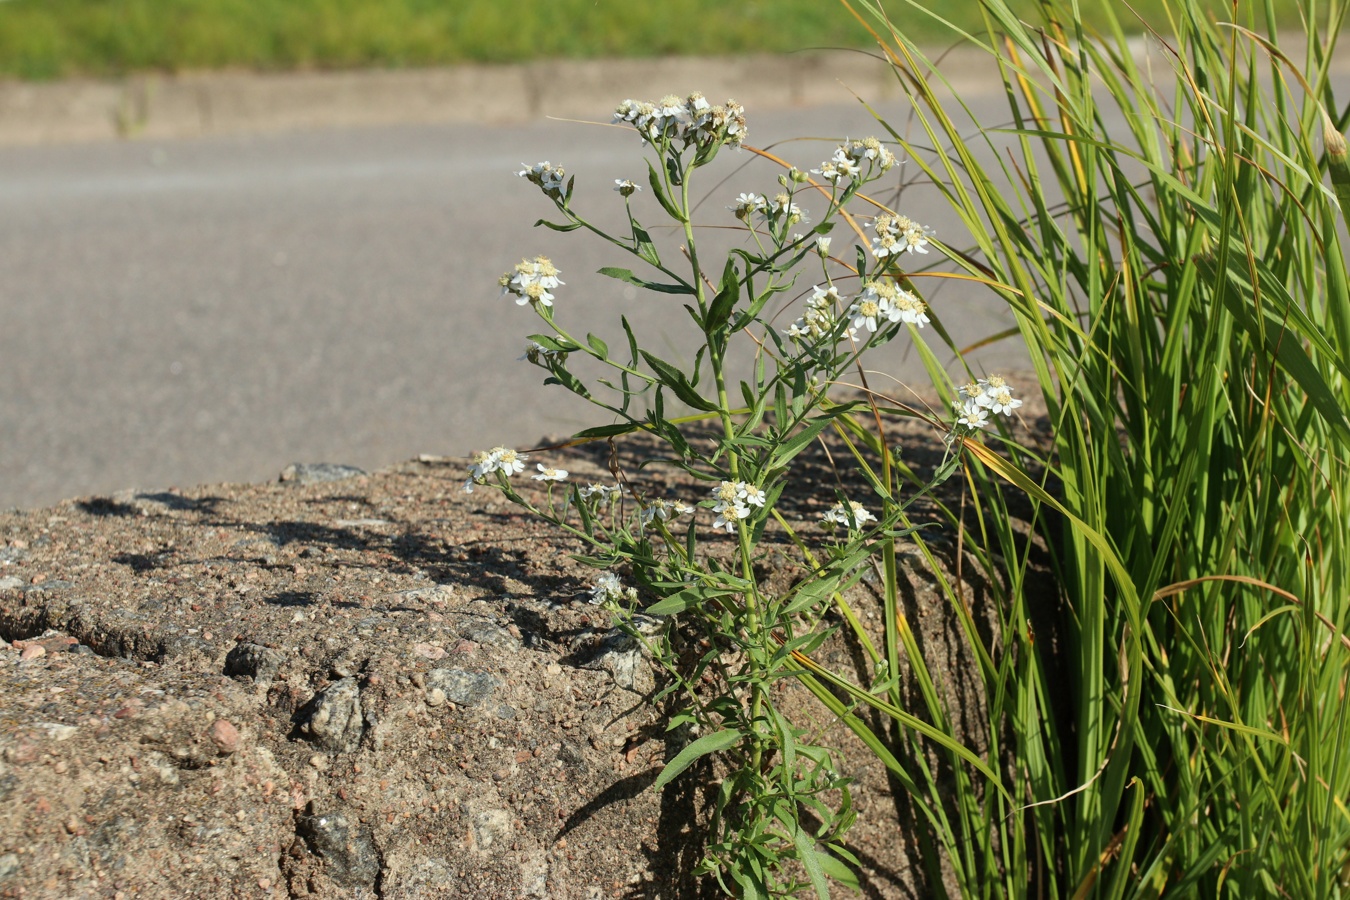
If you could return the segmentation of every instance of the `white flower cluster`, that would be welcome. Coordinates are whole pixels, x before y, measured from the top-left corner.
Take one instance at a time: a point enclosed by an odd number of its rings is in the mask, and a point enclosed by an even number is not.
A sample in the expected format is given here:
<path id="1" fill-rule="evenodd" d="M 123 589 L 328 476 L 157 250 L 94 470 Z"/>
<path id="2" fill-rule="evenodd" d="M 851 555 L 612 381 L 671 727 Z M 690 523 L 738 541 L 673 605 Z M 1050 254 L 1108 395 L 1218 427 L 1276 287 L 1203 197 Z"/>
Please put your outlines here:
<path id="1" fill-rule="evenodd" d="M 847 505 L 839 503 L 821 515 L 822 523 L 831 526 L 843 526 L 856 530 L 861 529 L 866 522 L 876 521 L 876 518 L 857 501 L 849 501 Z"/>
<path id="2" fill-rule="evenodd" d="M 907 217 L 883 215 L 878 217 L 873 224 L 877 236 L 872 239 L 874 255 L 879 259 L 889 256 L 894 256 L 906 251 L 913 253 L 928 253 L 927 246 L 930 237 L 935 234 L 935 230 L 915 222 Z"/>
<path id="3" fill-rule="evenodd" d="M 475 485 L 485 483 L 488 476 L 499 471 L 509 477 L 524 470 L 524 461 L 529 455 L 518 453 L 512 449 L 500 446 L 490 450 L 477 452 L 469 469 L 469 477 L 465 484 L 465 492 L 472 492 Z"/>
<path id="4" fill-rule="evenodd" d="M 821 176 L 825 180 L 836 185 L 845 178 L 856 181 L 864 176 L 863 168 L 867 169 L 866 175 L 870 176 L 873 172 L 884 173 L 894 166 L 896 162 L 894 155 L 873 136 L 859 141 L 847 141 L 836 149 L 830 160 L 823 161 L 819 169 L 813 169 L 812 172 Z"/>
<path id="5" fill-rule="evenodd" d="M 748 223 L 752 215 L 758 215 L 763 223 L 774 224 L 785 219 L 788 226 L 809 222 L 809 216 L 785 193 L 777 194 L 771 202 L 767 197 L 751 193 L 741 193 L 738 197 L 736 203 L 727 207 L 739 219 Z"/>
<path id="6" fill-rule="evenodd" d="M 641 522 L 644 528 L 650 525 L 655 521 L 669 521 L 693 512 L 693 508 L 679 501 L 669 501 L 659 498 L 648 501 L 641 511 Z"/>
<path id="7" fill-rule="evenodd" d="M 561 199 L 565 188 L 565 171 L 561 166 L 555 167 L 548 161 L 543 161 L 532 166 L 522 163 L 526 168 L 516 174 L 520 177 L 525 177 L 532 183 L 540 187 L 545 194 Z"/>
<path id="8" fill-rule="evenodd" d="M 921 328 L 930 321 L 925 312 L 923 302 L 911 292 L 900 288 L 891 281 L 869 281 L 847 311 L 846 316 L 851 318 L 851 335 L 865 328 L 870 332 L 875 332 L 881 320 L 913 324 Z"/>
<path id="9" fill-rule="evenodd" d="M 988 423 L 991 414 L 1002 414 L 1011 417 L 1013 410 L 1021 406 L 1023 401 L 1012 396 L 1012 390 L 1002 376 L 992 375 L 960 387 L 959 392 L 964 400 L 953 404 L 958 414 L 957 424 L 971 430 L 979 429 Z"/>
<path id="10" fill-rule="evenodd" d="M 613 119 L 614 123 L 625 122 L 633 125 L 645 142 L 656 144 L 666 142 L 704 148 L 722 144 L 740 146 L 747 132 L 743 106 L 730 99 L 723 105 L 712 105 L 701 93 L 695 92 L 683 100 L 675 95 L 668 95 L 658 103 L 626 99 L 616 108 Z"/>
<path id="11" fill-rule="evenodd" d="M 560 272 L 547 257 L 540 256 L 532 260 L 524 260 L 515 266 L 513 271 L 505 273 L 498 279 L 503 295 L 515 295 L 517 305 L 534 304 L 540 306 L 551 306 L 555 296 L 549 291 L 564 284 L 559 278 Z"/>
<path id="12" fill-rule="evenodd" d="M 806 301 L 806 311 L 785 331 L 790 337 L 813 341 L 819 340 L 832 332 L 836 323 L 836 309 L 841 299 L 835 286 L 824 288 L 813 285 L 813 296 Z"/>
<path id="13" fill-rule="evenodd" d="M 764 492 L 756 486 L 740 481 L 732 482 L 724 481 L 710 492 L 714 501 L 713 511 L 718 514 L 713 527 L 723 529 L 729 533 L 734 532 L 737 522 L 748 517 L 751 513 L 750 506 L 763 507 L 766 499 Z"/>
<path id="14" fill-rule="evenodd" d="M 611 486 L 598 483 L 591 483 L 579 490 L 580 498 L 587 501 L 594 499 L 598 508 L 602 508 L 608 505 L 616 497 L 622 493 L 622 489 L 618 485 Z"/>
<path id="15" fill-rule="evenodd" d="M 633 587 L 624 587 L 617 576 L 611 572 L 604 572 L 599 575 L 594 585 L 591 589 L 589 602 L 596 605 L 603 605 L 609 603 L 618 603 L 626 600 L 631 603 L 636 602 L 638 598 L 637 590 Z"/>

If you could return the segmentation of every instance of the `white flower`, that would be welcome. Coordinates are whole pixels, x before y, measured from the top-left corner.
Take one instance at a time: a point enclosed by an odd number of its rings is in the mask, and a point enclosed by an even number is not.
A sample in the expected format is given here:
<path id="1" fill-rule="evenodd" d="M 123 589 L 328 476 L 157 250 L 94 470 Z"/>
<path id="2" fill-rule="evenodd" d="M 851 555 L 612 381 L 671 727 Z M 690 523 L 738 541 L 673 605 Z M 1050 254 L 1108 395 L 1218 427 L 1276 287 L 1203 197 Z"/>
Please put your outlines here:
<path id="1" fill-rule="evenodd" d="M 743 482 L 734 482 L 722 481 L 719 486 L 710 491 L 715 502 L 713 509 L 718 514 L 713 527 L 723 529 L 729 533 L 735 531 L 735 523 L 750 516 L 750 510 L 742 501 L 746 498 L 748 486 Z"/>
<path id="2" fill-rule="evenodd" d="M 986 382 L 982 379 L 961 386 L 958 390 L 959 394 L 966 399 L 975 401 L 979 405 L 984 406 L 988 405 L 986 397 Z"/>
<path id="3" fill-rule="evenodd" d="M 873 251 L 877 258 L 883 258 L 888 255 L 895 255 L 907 251 L 913 253 L 928 253 L 927 244 L 935 231 L 904 216 L 883 215 L 878 217 L 873 224 L 877 236 L 873 238 Z"/>
<path id="4" fill-rule="evenodd" d="M 813 285 L 813 296 L 806 301 L 806 311 L 784 332 L 794 338 L 815 340 L 823 337 L 833 330 L 835 323 L 835 312 L 840 299 L 836 287 L 821 288 Z"/>
<path id="5" fill-rule="evenodd" d="M 714 527 L 723 529 L 728 533 L 734 533 L 736 522 L 749 516 L 750 512 L 747 507 L 736 505 L 720 512 L 714 522 Z"/>
<path id="6" fill-rule="evenodd" d="M 627 600 L 634 603 L 638 597 L 636 589 L 632 587 L 624 587 L 617 576 L 611 572 L 604 572 L 599 575 L 590 591 L 590 604 L 601 605 L 611 602 L 616 603 Z"/>
<path id="7" fill-rule="evenodd" d="M 579 490 L 580 497 L 584 500 L 589 500 L 593 498 L 598 498 L 596 502 L 599 509 L 607 506 L 622 491 L 617 485 L 611 486 L 595 483 L 591 483 Z"/>
<path id="8" fill-rule="evenodd" d="M 498 447 L 490 451 L 496 459 L 496 469 L 509 476 L 524 471 L 524 461 L 529 455 L 517 453 L 514 449 L 503 447 Z"/>
<path id="9" fill-rule="evenodd" d="M 879 301 L 875 293 L 866 291 L 855 300 L 846 313 L 847 317 L 851 318 L 851 328 L 858 332 L 865 328 L 869 332 L 875 333 L 877 329 L 877 318 L 884 316 L 886 311 Z"/>
<path id="10" fill-rule="evenodd" d="M 963 403 L 953 404 L 958 413 L 957 424 L 971 430 L 982 428 L 988 422 L 989 412 L 988 408 L 982 405 L 977 400 L 967 399 Z"/>
<path id="11" fill-rule="evenodd" d="M 892 320 L 897 320 L 916 325 L 920 328 L 931 321 L 926 314 L 924 304 L 917 296 L 910 292 L 902 289 L 897 289 L 896 296 L 891 300 Z"/>
<path id="12" fill-rule="evenodd" d="M 527 259 L 516 265 L 513 270 L 502 275 L 498 280 L 504 295 L 515 296 L 517 305 L 524 305 L 528 303 L 545 306 L 551 306 L 555 296 L 549 291 L 564 284 L 560 279 L 560 272 L 548 257 L 539 256 L 532 260 Z"/>
<path id="13" fill-rule="evenodd" d="M 776 195 L 773 201 L 762 206 L 758 211 L 766 222 L 774 222 L 785 217 L 789 226 L 804 222 L 809 222 L 809 218 L 798 205 L 792 202 L 788 194 L 781 193 Z"/>
<path id="14" fill-rule="evenodd" d="M 764 492 L 758 487 L 754 485 L 745 484 L 740 494 L 740 498 L 747 504 L 751 506 L 764 507 L 766 499 Z"/>
<path id="15" fill-rule="evenodd" d="M 830 254 L 831 240 L 829 237 L 818 237 L 816 241 L 816 253 L 823 259 L 828 258 Z"/>
<path id="16" fill-rule="evenodd" d="M 497 447 L 487 451 L 478 451 L 474 456 L 469 471 L 469 477 L 465 483 L 465 492 L 472 492 L 475 485 L 485 483 L 486 477 L 495 472 L 501 472 L 508 477 L 523 470 L 524 466 L 523 460 L 529 457 L 525 454 L 519 454 L 514 450 L 503 447 Z"/>
<path id="17" fill-rule="evenodd" d="M 516 301 L 517 305 L 524 305 L 528 303 L 545 306 L 552 306 L 555 298 L 544 286 L 541 282 L 533 281 L 526 285 L 518 296 Z"/>
<path id="18" fill-rule="evenodd" d="M 1022 401 L 1012 397 L 1012 390 L 1002 376 L 992 375 L 963 386 L 958 389 L 961 396 L 966 398 L 965 403 L 958 408 L 964 410 L 965 406 L 973 404 L 991 413 L 1011 416 L 1011 412 L 1022 405 Z"/>
<path id="19" fill-rule="evenodd" d="M 851 529 L 861 529 L 868 521 L 876 521 L 875 517 L 858 502 L 850 500 L 847 506 L 843 503 L 839 503 L 821 515 L 823 524 L 845 526 Z"/>
<path id="20" fill-rule="evenodd" d="M 560 482 L 566 479 L 569 474 L 567 470 L 546 467 L 541 463 L 536 465 L 540 473 L 532 476 L 533 480 L 556 482 Z"/>
<path id="21" fill-rule="evenodd" d="M 877 138 L 870 137 L 859 141 L 846 142 L 845 146 L 841 148 L 849 158 L 860 163 L 866 161 L 874 165 L 882 172 L 889 170 L 896 162 L 895 158 L 891 152 L 881 144 Z"/>
<path id="22" fill-rule="evenodd" d="M 556 194 L 561 195 L 564 187 L 565 171 L 561 166 L 555 168 L 548 160 L 531 166 L 525 163 L 526 168 L 516 174 L 520 177 L 524 177 L 541 188 L 547 194 Z"/>
<path id="23" fill-rule="evenodd" d="M 812 169 L 812 173 L 820 175 L 822 179 L 833 184 L 837 184 L 843 175 L 835 161 L 825 161 L 821 163 L 820 168 Z"/>
<path id="24" fill-rule="evenodd" d="M 634 193 L 641 190 L 641 186 L 630 180 L 624 179 L 615 179 L 615 186 L 614 190 L 626 198 L 630 196 Z"/>
<path id="25" fill-rule="evenodd" d="M 734 212 L 735 216 L 743 221 L 747 221 L 752 213 L 761 212 L 767 208 L 767 201 L 764 197 L 751 193 L 741 193 L 738 197 L 735 205 L 726 207 Z"/>
<path id="26" fill-rule="evenodd" d="M 901 234 L 901 249 L 914 253 L 922 253 L 926 254 L 930 236 L 935 235 L 935 230 L 926 226 L 921 225 L 901 215 L 896 221 L 897 227 Z"/>
<path id="27" fill-rule="evenodd" d="M 692 512 L 692 508 L 679 501 L 669 501 L 659 498 L 650 501 L 641 511 L 641 522 L 644 527 L 657 520 L 664 521 L 675 519 L 682 515 Z"/>
<path id="28" fill-rule="evenodd" d="M 1023 401 L 1012 397 L 1010 389 L 1004 387 L 993 393 L 989 408 L 992 413 L 1010 416 L 1013 410 L 1021 406 Z"/>

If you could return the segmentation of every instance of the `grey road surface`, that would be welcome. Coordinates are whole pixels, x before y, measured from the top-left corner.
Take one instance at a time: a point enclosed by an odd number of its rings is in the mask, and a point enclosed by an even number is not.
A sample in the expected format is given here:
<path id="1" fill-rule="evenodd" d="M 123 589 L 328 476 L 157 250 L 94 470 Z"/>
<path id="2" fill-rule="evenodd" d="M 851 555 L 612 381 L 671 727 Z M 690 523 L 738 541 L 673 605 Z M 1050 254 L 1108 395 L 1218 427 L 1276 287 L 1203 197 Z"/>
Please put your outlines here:
<path id="1" fill-rule="evenodd" d="M 567 285 L 557 291 L 558 320 L 620 344 L 619 313 L 627 314 L 653 351 L 682 360 L 693 354 L 692 324 L 669 295 L 646 295 L 593 273 L 603 265 L 634 265 L 622 253 L 580 233 L 560 235 L 530 226 L 552 208 L 533 186 L 513 174 L 523 164 L 549 159 L 577 176 L 576 206 L 613 225 L 623 213 L 614 178 L 646 179 L 638 142 L 631 130 L 543 120 L 528 126 L 409 126 L 162 141 L 110 142 L 0 149 L 0 507 L 32 507 L 91 493 L 273 478 L 289 462 L 337 462 L 372 468 L 421 454 L 462 455 L 495 444 L 530 446 L 542 437 L 608 421 L 558 388 L 543 388 L 541 372 L 518 359 L 537 320 L 499 294 L 495 279 L 523 256 L 550 255 Z M 878 130 L 865 109 L 844 99 L 836 106 L 749 113 L 752 145 L 770 147 L 807 169 L 828 156 L 836 140 Z M 721 157 L 696 192 L 707 198 L 701 211 L 709 225 L 736 225 L 726 208 L 740 191 L 775 192 L 778 169 L 745 153 Z M 961 343 L 975 340 L 1012 324 L 994 300 L 947 287 L 928 298 Z M 902 208 L 958 246 L 967 240 L 929 192 L 915 186 L 902 198 Z M 903 379 L 919 372 L 904 340 L 875 355 L 872 366 Z M 989 371 L 1025 365 L 1016 342 L 1003 342 L 979 358 Z M 709 245 L 745 240 L 743 231 L 709 229 Z M 647 193 L 636 197 L 640 217 L 661 221 Z M 668 259 L 679 256 L 674 236 L 658 233 Z M 895 101 L 881 112 L 900 121 L 906 111 Z M 806 271 L 799 285 L 807 291 L 819 273 Z M 805 134 L 820 141 L 779 143 Z"/>

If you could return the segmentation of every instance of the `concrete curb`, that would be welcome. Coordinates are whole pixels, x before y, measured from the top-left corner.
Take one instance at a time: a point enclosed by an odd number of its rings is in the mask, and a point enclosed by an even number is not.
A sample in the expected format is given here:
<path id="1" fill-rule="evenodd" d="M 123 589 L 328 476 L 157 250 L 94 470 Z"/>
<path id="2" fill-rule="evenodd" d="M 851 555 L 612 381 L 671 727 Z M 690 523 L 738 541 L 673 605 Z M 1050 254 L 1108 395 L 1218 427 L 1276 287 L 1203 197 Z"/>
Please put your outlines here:
<path id="1" fill-rule="evenodd" d="M 496 123 L 531 121 L 546 116 L 603 119 L 625 97 L 656 99 L 668 93 L 700 90 L 716 103 L 731 96 L 751 108 L 777 108 L 847 102 L 851 91 L 873 103 L 895 97 L 900 91 L 889 68 L 867 54 L 847 51 L 821 51 L 781 56 L 588 61 L 549 61 L 510 66 L 477 65 L 436 69 L 282 73 L 231 72 L 133 76 L 119 80 L 75 80 L 52 83 L 0 82 L 0 146 L 139 138 L 161 139 L 302 128 L 465 122 Z M 993 73 L 984 54 L 967 52 L 949 68 L 966 80 L 972 72 Z"/>

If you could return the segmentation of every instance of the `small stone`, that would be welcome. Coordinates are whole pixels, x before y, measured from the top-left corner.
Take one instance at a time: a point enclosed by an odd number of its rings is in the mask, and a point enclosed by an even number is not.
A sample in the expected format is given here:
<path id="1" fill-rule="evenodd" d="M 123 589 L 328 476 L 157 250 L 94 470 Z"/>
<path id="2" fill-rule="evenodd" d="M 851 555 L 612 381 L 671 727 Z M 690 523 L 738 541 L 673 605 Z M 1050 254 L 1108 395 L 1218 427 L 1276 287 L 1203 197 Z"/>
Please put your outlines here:
<path id="1" fill-rule="evenodd" d="M 260 889 L 265 891 L 270 890 L 272 884 L 269 878 L 260 878 L 257 883 Z"/>
<path id="2" fill-rule="evenodd" d="M 224 719 L 216 719 L 210 726 L 208 730 L 208 737 L 217 748 L 222 755 L 228 755 L 234 753 L 238 748 L 240 737 L 238 730 L 233 724 Z"/>
<path id="3" fill-rule="evenodd" d="M 303 720 L 299 730 L 322 748 L 339 752 L 351 752 L 359 746 L 364 730 L 363 714 L 359 688 L 355 679 L 351 677 L 345 677 L 333 683 L 314 696 L 303 712 Z"/>
<path id="4" fill-rule="evenodd" d="M 427 690 L 425 695 L 427 705 L 431 707 L 439 707 L 445 704 L 447 697 L 445 691 L 439 688 L 433 687 Z"/>
<path id="5" fill-rule="evenodd" d="M 547 665 L 546 670 L 549 675 L 556 676 L 562 674 L 562 666 L 556 663 L 551 663 Z"/>
<path id="6" fill-rule="evenodd" d="M 30 660 L 40 658 L 46 655 L 46 648 L 39 644 L 31 644 L 23 649 L 20 654 L 20 660 Z"/>
<path id="7" fill-rule="evenodd" d="M 279 476 L 279 481 L 303 485 L 329 482 L 367 475 L 364 470 L 352 466 L 322 463 L 313 464 L 295 463 L 286 467 Z"/>
<path id="8" fill-rule="evenodd" d="M 440 689 L 448 700 L 462 706 L 475 706 L 480 704 L 490 696 L 502 682 L 493 676 L 485 673 L 473 673 L 457 669 L 442 668 L 433 670 L 426 674 L 426 681 L 429 686 L 428 690 Z"/>
<path id="9" fill-rule="evenodd" d="M 382 868 L 371 830 L 368 826 L 354 824 L 341 814 L 318 815 L 312 802 L 306 813 L 298 818 L 297 832 L 312 852 L 323 858 L 328 876 L 342 886 L 373 888 Z"/>
<path id="10" fill-rule="evenodd" d="M 257 684 L 265 686 L 271 683 L 286 658 L 283 652 L 252 643 L 241 642 L 231 649 L 226 658 L 225 667 L 225 674 L 229 676 L 241 676 L 253 679 Z"/>
<path id="11" fill-rule="evenodd" d="M 313 754 L 308 761 L 310 766 L 321 771 L 326 769 L 329 763 L 328 758 L 322 754 Z"/>
<path id="12" fill-rule="evenodd" d="M 413 645 L 413 653 L 429 660 L 438 660 L 444 658 L 446 654 L 445 648 L 425 643 L 418 642 Z"/>

